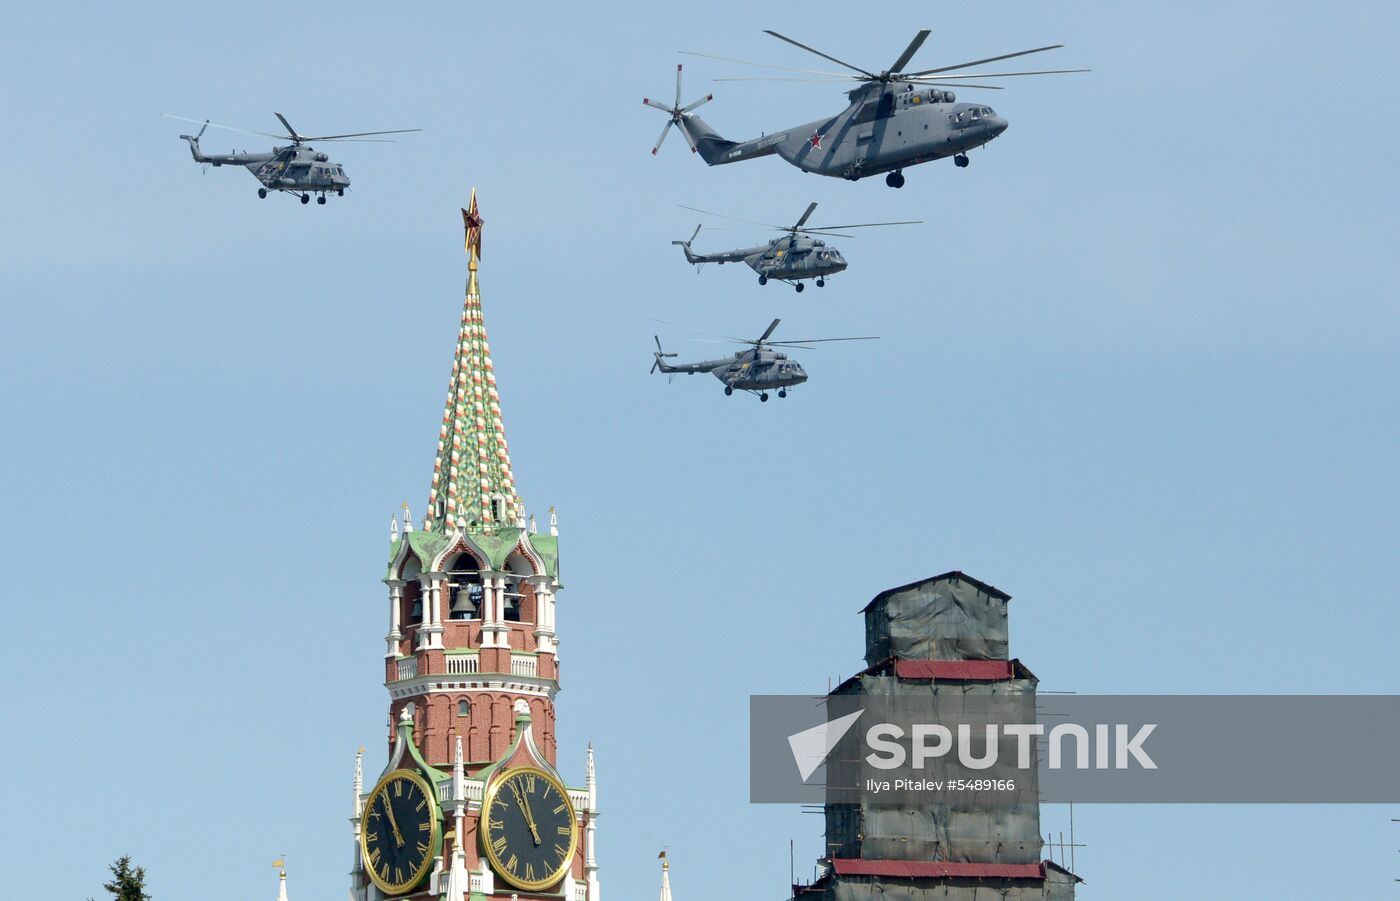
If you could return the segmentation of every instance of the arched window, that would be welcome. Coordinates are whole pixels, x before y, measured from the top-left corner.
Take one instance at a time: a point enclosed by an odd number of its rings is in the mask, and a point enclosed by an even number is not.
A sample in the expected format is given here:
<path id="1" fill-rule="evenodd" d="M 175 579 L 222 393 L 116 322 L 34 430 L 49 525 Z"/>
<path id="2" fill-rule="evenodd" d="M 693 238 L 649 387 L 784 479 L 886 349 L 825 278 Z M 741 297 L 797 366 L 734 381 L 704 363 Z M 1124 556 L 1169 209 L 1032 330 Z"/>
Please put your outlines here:
<path id="1" fill-rule="evenodd" d="M 460 717 L 465 717 L 470 716 L 471 710 L 471 705 L 469 700 L 465 699 L 460 699 L 457 704 L 457 715 Z"/>
<path id="2" fill-rule="evenodd" d="M 470 554 L 462 553 L 456 556 L 447 568 L 449 588 L 449 619 L 454 620 L 479 619 L 483 592 L 478 564 Z"/>

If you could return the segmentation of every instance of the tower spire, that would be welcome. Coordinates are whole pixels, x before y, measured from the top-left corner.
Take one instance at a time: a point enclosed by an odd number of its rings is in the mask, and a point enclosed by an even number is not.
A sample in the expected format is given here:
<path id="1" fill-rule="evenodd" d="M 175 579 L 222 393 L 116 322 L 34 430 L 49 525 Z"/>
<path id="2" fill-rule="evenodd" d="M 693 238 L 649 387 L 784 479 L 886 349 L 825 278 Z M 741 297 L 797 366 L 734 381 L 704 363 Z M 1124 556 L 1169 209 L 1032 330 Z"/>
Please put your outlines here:
<path id="1" fill-rule="evenodd" d="M 669 877 L 669 863 L 666 850 L 662 850 L 658 855 L 662 862 L 662 873 L 661 886 L 659 896 L 659 901 L 672 901 L 672 895 Z"/>
<path id="2" fill-rule="evenodd" d="M 515 490 L 497 389 L 485 327 L 477 276 L 483 222 L 473 189 L 470 207 L 462 210 L 466 236 L 464 249 L 469 258 L 466 293 L 429 496 L 428 528 L 436 531 L 489 532 L 518 523 L 523 509 Z"/>

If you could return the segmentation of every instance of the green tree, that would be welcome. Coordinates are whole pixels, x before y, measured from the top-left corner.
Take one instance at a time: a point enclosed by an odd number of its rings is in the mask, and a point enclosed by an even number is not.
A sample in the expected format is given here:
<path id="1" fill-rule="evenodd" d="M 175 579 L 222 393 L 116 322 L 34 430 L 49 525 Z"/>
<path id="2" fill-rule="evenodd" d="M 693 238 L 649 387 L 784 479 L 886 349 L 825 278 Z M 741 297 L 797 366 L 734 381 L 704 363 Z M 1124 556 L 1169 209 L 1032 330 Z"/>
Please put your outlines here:
<path id="1" fill-rule="evenodd" d="M 150 897 L 145 890 L 145 871 L 143 867 L 131 868 L 131 859 L 129 855 L 125 855 L 109 866 L 113 879 L 104 885 L 104 889 L 112 895 L 116 901 L 150 901 Z"/>

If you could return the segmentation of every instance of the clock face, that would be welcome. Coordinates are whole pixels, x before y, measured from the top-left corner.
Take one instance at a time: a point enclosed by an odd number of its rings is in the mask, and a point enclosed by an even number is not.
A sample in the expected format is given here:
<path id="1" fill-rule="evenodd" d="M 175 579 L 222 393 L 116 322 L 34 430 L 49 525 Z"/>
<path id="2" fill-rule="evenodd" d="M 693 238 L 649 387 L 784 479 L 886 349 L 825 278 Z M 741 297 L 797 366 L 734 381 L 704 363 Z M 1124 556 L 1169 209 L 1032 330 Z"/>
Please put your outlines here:
<path id="1" fill-rule="evenodd" d="M 485 852 L 495 872 L 513 886 L 531 891 L 548 887 L 562 878 L 574 856 L 577 838 L 575 813 L 566 791 L 553 777 L 539 769 L 528 767 L 508 770 L 489 788 L 483 807 L 481 834 Z"/>
<path id="2" fill-rule="evenodd" d="M 374 788 L 364 809 L 361 822 L 361 843 L 364 863 L 374 883 L 387 894 L 401 894 L 415 887 L 426 875 L 440 848 L 440 822 L 433 788 L 420 774 L 409 770 L 394 770 L 384 776 Z"/>

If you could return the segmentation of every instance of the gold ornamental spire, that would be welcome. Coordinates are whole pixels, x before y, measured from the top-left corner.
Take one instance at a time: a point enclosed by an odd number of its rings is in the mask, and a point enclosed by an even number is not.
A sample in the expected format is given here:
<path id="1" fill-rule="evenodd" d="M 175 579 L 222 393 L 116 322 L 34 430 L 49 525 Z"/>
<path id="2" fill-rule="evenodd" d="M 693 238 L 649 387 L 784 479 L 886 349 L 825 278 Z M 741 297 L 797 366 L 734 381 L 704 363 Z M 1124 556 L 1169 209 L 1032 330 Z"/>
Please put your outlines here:
<path id="1" fill-rule="evenodd" d="M 481 249 L 482 220 L 473 189 L 470 207 L 462 210 L 465 233 L 464 251 L 469 257 L 469 273 L 451 379 L 439 439 L 428 509 L 429 528 L 439 531 L 488 532 L 517 525 L 521 515 L 520 502 L 516 494 L 496 384 L 484 322 L 477 273 Z"/>

